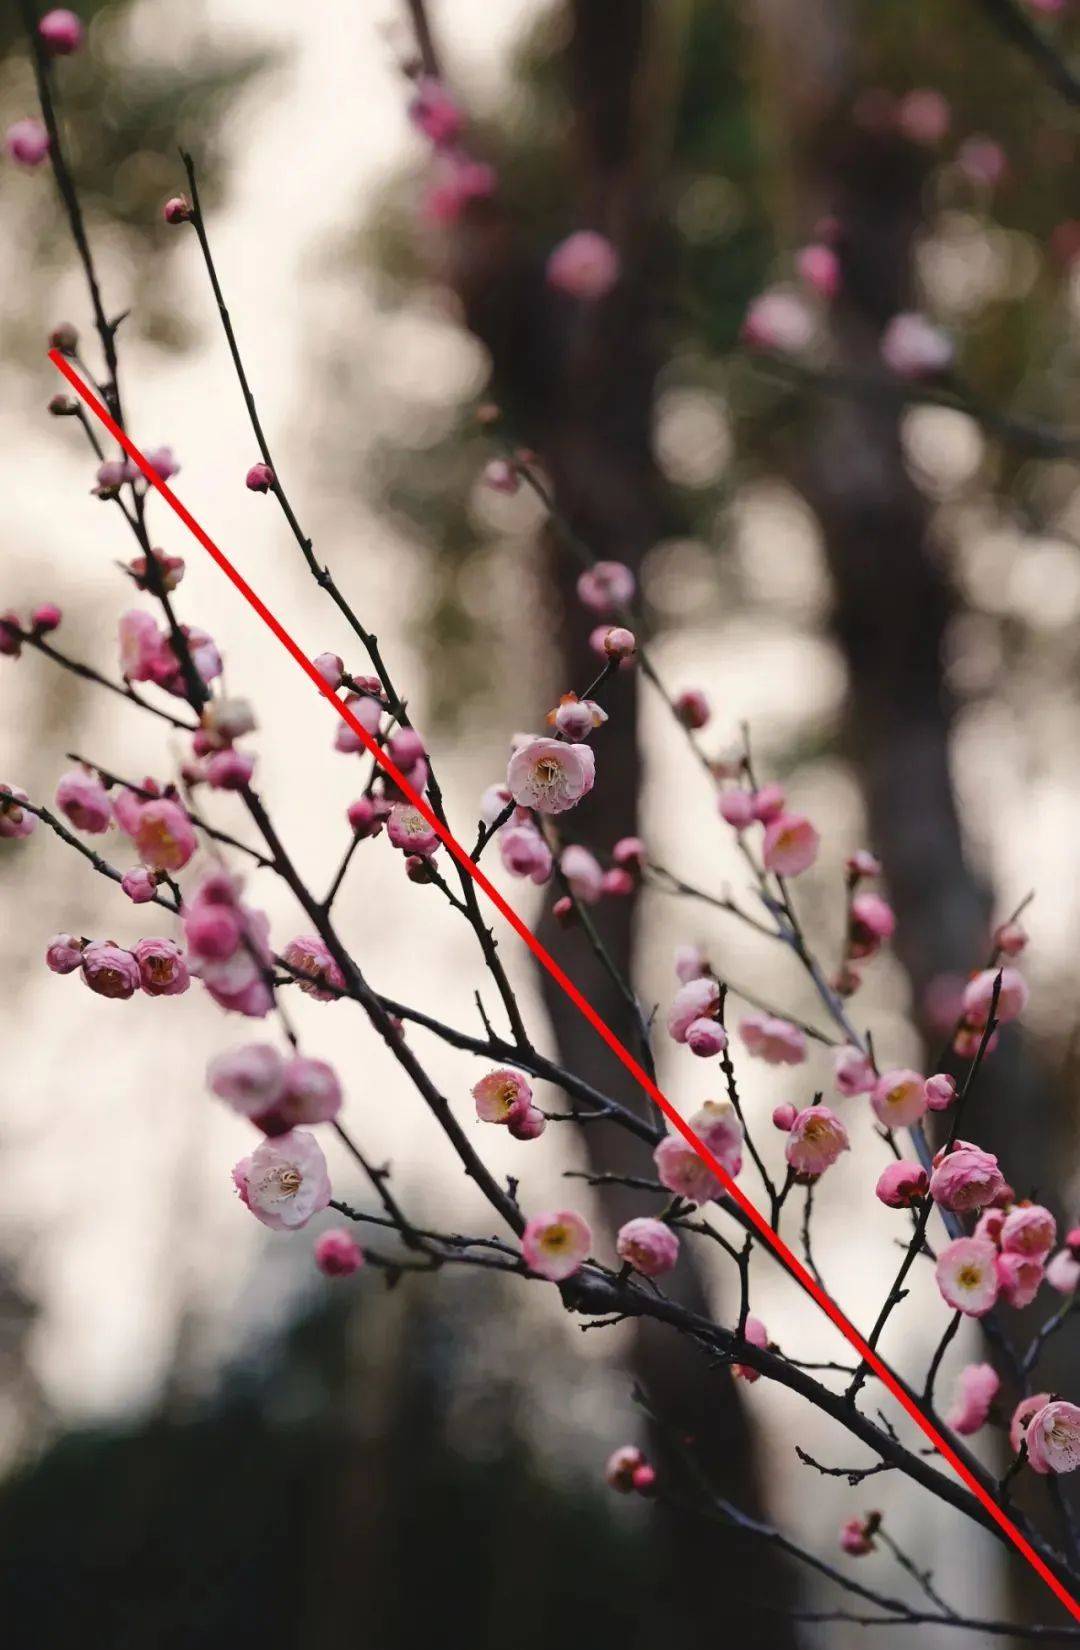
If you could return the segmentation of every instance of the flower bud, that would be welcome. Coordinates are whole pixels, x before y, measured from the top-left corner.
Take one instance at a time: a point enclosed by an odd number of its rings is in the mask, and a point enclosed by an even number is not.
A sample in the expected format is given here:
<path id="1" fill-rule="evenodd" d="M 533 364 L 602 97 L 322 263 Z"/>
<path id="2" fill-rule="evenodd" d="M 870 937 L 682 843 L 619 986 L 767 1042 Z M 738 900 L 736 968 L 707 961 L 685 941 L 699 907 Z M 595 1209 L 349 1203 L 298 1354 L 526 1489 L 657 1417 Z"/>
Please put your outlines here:
<path id="1" fill-rule="evenodd" d="M 164 221 L 170 225 L 174 225 L 191 221 L 193 215 L 191 205 L 183 195 L 177 195 L 167 200 L 162 210 Z"/>
<path id="2" fill-rule="evenodd" d="M 264 462 L 259 462 L 250 467 L 246 474 L 245 485 L 249 490 L 267 493 L 276 483 L 276 477 L 270 466 Z"/>

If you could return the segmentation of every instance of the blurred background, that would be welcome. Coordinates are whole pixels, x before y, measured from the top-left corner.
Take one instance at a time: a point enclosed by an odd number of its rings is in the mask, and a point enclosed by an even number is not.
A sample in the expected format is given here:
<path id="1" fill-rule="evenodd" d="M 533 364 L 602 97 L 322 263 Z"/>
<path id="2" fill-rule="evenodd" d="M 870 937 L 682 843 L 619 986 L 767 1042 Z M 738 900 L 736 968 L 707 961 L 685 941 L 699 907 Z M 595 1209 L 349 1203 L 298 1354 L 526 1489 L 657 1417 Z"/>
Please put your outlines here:
<path id="1" fill-rule="evenodd" d="M 653 655 L 668 684 L 705 688 L 718 754 L 750 723 L 757 761 L 822 827 L 826 847 L 797 892 L 824 958 L 840 956 L 844 854 L 873 845 L 900 919 L 895 948 L 872 964 L 855 1006 L 889 1065 L 920 1064 L 998 921 L 1033 887 L 1027 1030 L 1004 1041 L 982 1088 L 980 1131 L 1017 1187 L 1075 1219 L 1080 643 L 1080 220 L 1073 111 L 994 25 L 1001 7 L 974 0 L 432 0 L 432 46 L 500 188 L 447 225 L 431 222 L 431 158 L 405 115 L 417 38 L 396 0 L 329 0 L 306 12 L 278 0 L 84 2 L 88 48 L 57 71 L 70 148 L 119 335 L 134 439 L 177 449 L 180 494 L 307 648 L 363 664 L 309 578 L 275 506 L 242 486 L 255 452 L 191 234 L 162 224 L 161 201 L 183 186 L 176 145 L 194 150 L 219 270 L 279 467 L 307 531 L 381 644 L 437 759 L 453 821 L 468 838 L 483 788 L 503 775 L 509 736 L 591 675 L 573 564 L 528 495 L 495 496 L 478 479 L 505 435 L 543 453 L 563 512 L 589 543 L 637 568 Z M 752 1645 L 854 1645 L 854 1629 L 791 1623 L 781 1608 L 828 1609 L 836 1597 L 730 1530 L 612 1497 L 600 1475 L 609 1450 L 644 1431 L 635 1385 L 697 1445 L 719 1490 L 832 1558 L 841 1521 L 874 1505 L 919 1563 L 937 1561 L 957 1606 L 1045 1620 L 1048 1605 L 993 1543 L 886 1475 L 855 1491 L 798 1463 L 794 1440 L 822 1461 L 865 1464 L 837 1429 L 761 1383 L 739 1391 L 685 1348 L 626 1325 L 583 1336 L 548 1290 L 495 1286 L 481 1275 L 327 1284 L 311 1263 L 311 1235 L 267 1234 L 236 1203 L 228 1173 L 251 1133 L 205 1095 L 205 1061 L 244 1035 L 202 996 L 109 1004 L 43 968 L 44 944 L 59 929 L 127 942 L 157 928 L 40 829 L 29 843 L 0 843 L 0 1025 L 6 1077 L 0 1115 L 0 1610 L 16 1645 L 304 1647 L 330 1641 L 409 1650 L 461 1621 L 477 1646 L 704 1644 L 726 1629 Z M 129 588 L 113 564 L 127 553 L 72 422 L 51 422 L 45 336 L 62 319 L 90 333 L 87 304 L 47 174 L 0 169 L 2 606 L 59 601 L 66 649 L 110 671 Z M 336 754 L 328 713 L 216 571 L 159 513 L 155 542 L 189 560 L 179 608 L 223 645 L 228 688 L 258 701 L 260 783 L 287 842 L 318 884 L 343 847 L 357 760 Z M 598 849 L 639 826 L 658 859 L 713 890 L 741 875 L 708 784 L 646 684 L 622 678 L 598 750 L 600 784 L 574 822 Z M 344 1073 L 350 1126 L 420 1219 L 485 1232 L 491 1224 L 360 1015 L 305 999 L 296 1008 L 306 1046 Z M 346 936 L 377 987 L 469 1027 L 480 977 L 470 937 L 380 840 L 358 855 L 339 905 Z M 176 758 L 148 718 L 85 693 L 32 653 L 0 672 L 0 777 L 47 803 L 72 750 L 138 780 Z M 651 1002 L 671 997 L 673 946 L 700 941 L 722 974 L 795 1014 L 818 1017 L 795 966 L 720 917 L 649 893 L 601 911 L 608 941 Z M 895 1266 L 894 1228 L 871 1196 L 872 1130 L 850 1102 L 855 1151 L 831 1174 L 815 1252 L 829 1288 L 867 1323 Z M 483 1147 L 534 1207 L 572 1202 L 603 1230 L 642 1209 L 623 1193 L 599 1202 L 567 1169 L 637 1166 L 618 1137 L 552 1128 L 527 1154 Z M 919 308 L 956 338 L 953 389 L 991 419 L 873 389 L 883 325 Z M 550 246 L 584 225 L 617 241 L 625 276 L 608 303 L 570 315 L 541 279 Z M 616 1093 L 620 1071 L 510 942 L 505 957 L 544 1046 Z M 814 1310 L 764 1261 L 755 1273 L 755 1307 L 782 1348 L 810 1359 L 844 1355 Z M 748 354 L 738 336 L 750 300 L 776 287 L 806 304 L 813 333 L 797 367 Z M 921 1369 L 944 1326 L 936 1294 L 922 1290 L 895 1315 L 886 1353 Z M 535 889 L 509 889 L 618 1030 L 622 1011 L 577 938 L 550 930 Z M 752 1117 L 830 1082 L 823 1052 L 794 1074 L 742 1066 Z M 0 111 L 5 123 L 34 111 L 31 70 L 10 9 L 0 20 Z M 831 220 L 843 281 L 829 306 L 800 285 L 796 256 Z M 661 1082 L 687 1113 L 709 1095 L 711 1076 L 661 1043 Z M 467 1119 L 473 1065 L 416 1034 L 416 1046 Z M 686 1297 L 733 1311 L 732 1282 L 706 1258 L 681 1280 Z M 1077 1393 L 1080 1349 L 1067 1332 L 1054 1341 L 1046 1387 Z M 1080 43 L 1069 0 L 1055 13 L 1017 3 L 1067 54 Z M 280 944 L 307 925 L 277 888 L 254 882 Z M 358 1201 L 363 1189 L 329 1143 L 336 1192 Z M 859 1576 L 904 1591 L 879 1555 Z M 494 435 L 475 415 L 492 398 L 505 415 Z M 979 1349 L 961 1334 L 944 1378 Z"/>

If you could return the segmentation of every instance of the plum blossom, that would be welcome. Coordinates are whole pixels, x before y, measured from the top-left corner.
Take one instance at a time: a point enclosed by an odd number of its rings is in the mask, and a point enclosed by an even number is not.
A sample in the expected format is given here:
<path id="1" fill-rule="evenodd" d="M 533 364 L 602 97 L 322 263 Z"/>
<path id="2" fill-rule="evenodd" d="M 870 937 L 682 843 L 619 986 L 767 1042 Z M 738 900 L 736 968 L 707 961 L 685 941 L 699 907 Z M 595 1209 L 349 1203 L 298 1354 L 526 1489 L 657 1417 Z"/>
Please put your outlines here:
<path id="1" fill-rule="evenodd" d="M 285 1090 L 285 1061 L 273 1045 L 265 1043 L 250 1043 L 229 1050 L 215 1057 L 207 1067 L 206 1082 L 211 1091 L 228 1104 L 240 1115 L 255 1120 L 274 1109 Z"/>
<path id="2" fill-rule="evenodd" d="M 885 364 L 899 376 L 912 379 L 934 376 L 943 372 L 952 365 L 954 354 L 953 342 L 947 333 L 920 314 L 912 312 L 894 315 L 885 328 L 880 341 L 880 351 Z"/>
<path id="3" fill-rule="evenodd" d="M 511 497 L 519 491 L 521 484 L 519 471 L 514 464 L 505 459 L 493 459 L 486 464 L 482 473 L 483 483 L 491 490 Z"/>
<path id="4" fill-rule="evenodd" d="M 1042 1258 L 1028 1256 L 1012 1251 L 1005 1251 L 998 1255 L 997 1264 L 998 1281 L 1001 1293 L 1009 1304 L 1018 1310 L 1026 1307 L 1035 1299 L 1044 1277 L 1044 1262 Z"/>
<path id="5" fill-rule="evenodd" d="M 953 1404 L 944 1417 L 947 1425 L 955 1432 L 963 1436 L 969 1436 L 980 1430 L 988 1418 L 991 1405 L 1000 1388 L 1000 1379 L 992 1366 L 983 1363 L 969 1365 L 962 1369 L 956 1381 Z"/>
<path id="6" fill-rule="evenodd" d="M 242 1201 L 264 1225 L 277 1230 L 299 1228 L 329 1204 L 331 1189 L 325 1157 L 313 1135 L 295 1130 L 263 1142 L 252 1155 L 234 1165 L 233 1179 Z"/>
<path id="7" fill-rule="evenodd" d="M 615 1249 L 620 1258 L 646 1277 L 657 1277 L 671 1271 L 677 1263 L 680 1245 L 677 1234 L 665 1222 L 649 1217 L 640 1217 L 627 1222 L 619 1229 Z"/>
<path id="8" fill-rule="evenodd" d="M 778 287 L 753 299 L 746 312 L 741 329 L 742 340 L 749 349 L 774 351 L 783 354 L 798 354 L 805 350 L 813 340 L 815 329 L 814 318 L 805 300 L 797 293 Z"/>
<path id="9" fill-rule="evenodd" d="M 848 951 L 854 959 L 865 959 L 874 955 L 885 941 L 892 937 L 895 930 L 895 914 L 887 902 L 879 896 L 871 892 L 861 892 L 852 897 L 849 916 Z"/>
<path id="10" fill-rule="evenodd" d="M 709 972 L 708 960 L 700 947 L 693 945 L 682 945 L 676 948 L 674 959 L 674 970 L 681 983 L 686 984 L 691 980 L 701 977 Z"/>
<path id="11" fill-rule="evenodd" d="M 571 844 L 563 850 L 559 862 L 560 871 L 575 899 L 587 904 L 596 904 L 603 894 L 603 871 L 595 856 L 581 844 Z"/>
<path id="12" fill-rule="evenodd" d="M 767 1349 L 769 1344 L 767 1329 L 763 1321 L 752 1314 L 748 1313 L 743 1332 L 743 1338 L 750 1345 L 761 1350 Z M 733 1376 L 751 1384 L 760 1379 L 760 1371 L 747 1364 L 736 1363 L 731 1366 Z"/>
<path id="13" fill-rule="evenodd" d="M 132 997 L 142 982 L 139 963 L 132 953 L 110 941 L 88 943 L 82 954 L 82 977 L 85 984 L 95 993 L 114 1000 L 126 1000 Z"/>
<path id="14" fill-rule="evenodd" d="M 539 737 L 530 740 L 513 753 L 508 766 L 507 785 L 517 806 L 552 814 L 560 813 L 574 806 L 592 789 L 595 776 L 595 759 L 591 748 L 585 744 L 570 744 L 554 739 Z"/>
<path id="15" fill-rule="evenodd" d="M 223 872 L 214 872 L 203 879 L 182 911 L 191 973 L 201 980 L 220 1007 L 259 1019 L 268 1013 L 274 1000 L 267 976 L 273 963 L 269 942 L 269 923 L 266 914 L 241 903 L 239 882 Z"/>
<path id="16" fill-rule="evenodd" d="M 995 1156 L 960 1140 L 952 1151 L 936 1155 L 930 1182 L 930 1194 L 940 1206 L 959 1213 L 977 1210 L 994 1201 L 1004 1191 L 1005 1183 Z"/>
<path id="17" fill-rule="evenodd" d="M 853 1517 L 842 1526 L 839 1539 L 840 1548 L 849 1556 L 864 1556 L 875 1550 L 873 1535 L 877 1531 L 870 1528 L 871 1520 Z"/>
<path id="18" fill-rule="evenodd" d="M 1057 1252 L 1047 1263 L 1045 1275 L 1047 1283 L 1060 1294 L 1071 1294 L 1075 1292 L 1080 1281 L 1080 1261 L 1069 1246 Z"/>
<path id="19" fill-rule="evenodd" d="M 604 1477 L 609 1486 L 621 1493 L 630 1494 L 635 1488 L 635 1476 L 639 1470 L 647 1464 L 640 1449 L 632 1445 L 622 1445 L 609 1456 L 604 1469 Z"/>
<path id="20" fill-rule="evenodd" d="M 739 1022 L 738 1032 L 750 1055 L 772 1065 L 796 1065 L 805 1061 L 807 1052 L 806 1038 L 801 1028 L 777 1016 L 755 1012 L 746 1016 Z"/>
<path id="21" fill-rule="evenodd" d="M 314 935 L 297 936 L 287 944 L 282 953 L 282 958 L 286 965 L 303 977 L 297 981 L 301 991 L 319 1001 L 334 1001 L 345 989 L 345 978 L 322 938 Z"/>
<path id="22" fill-rule="evenodd" d="M 35 117 L 25 117 L 11 124 L 5 135 L 5 148 L 10 159 L 27 168 L 34 168 L 41 164 L 49 154 L 50 142 L 48 133 L 42 122 Z"/>
<path id="23" fill-rule="evenodd" d="M 1051 1212 L 1043 1206 L 1034 1204 L 1023 1204 L 1016 1207 L 1007 1214 L 1002 1225 L 1000 1242 L 1003 1250 L 1041 1259 L 1045 1258 L 1053 1247 L 1057 1233 L 1056 1222 Z"/>
<path id="24" fill-rule="evenodd" d="M 508 1124 L 524 1116 L 532 1104 L 532 1088 L 522 1073 L 506 1068 L 499 1068 L 482 1077 L 471 1090 L 475 1102 L 477 1115 L 482 1121 L 498 1124 Z"/>
<path id="25" fill-rule="evenodd" d="M 177 802 L 166 797 L 153 797 L 146 800 L 140 800 L 132 811 L 117 815 L 118 822 L 131 838 L 142 863 L 151 870 L 175 872 L 181 870 L 191 859 L 197 849 L 197 835 L 186 810 Z"/>
<path id="26" fill-rule="evenodd" d="M 999 1281 L 996 1268 L 997 1252 L 992 1244 L 982 1239 L 961 1237 L 947 1244 L 939 1253 L 935 1269 L 935 1275 L 939 1290 L 947 1304 L 967 1315 L 982 1316 L 995 1304 L 999 1290 Z"/>
<path id="27" fill-rule="evenodd" d="M 182 994 L 188 990 L 190 983 L 189 969 L 182 948 L 168 938 L 145 938 L 135 943 L 133 954 L 138 965 L 142 990 L 148 995 L 157 996 Z"/>
<path id="28" fill-rule="evenodd" d="M 809 868 L 816 860 L 820 843 L 819 833 L 807 818 L 796 815 L 780 815 L 769 823 L 766 829 L 762 849 L 762 859 L 766 870 L 782 876 L 796 876 Z"/>
<path id="29" fill-rule="evenodd" d="M 592 230 L 581 230 L 572 234 L 556 246 L 549 256 L 546 268 L 547 282 L 552 288 L 578 300 L 595 301 L 605 296 L 617 282 L 620 272 L 619 255 L 608 238 Z"/>
<path id="30" fill-rule="evenodd" d="M 504 866 L 511 875 L 528 878 L 538 884 L 545 884 L 552 876 L 553 860 L 551 850 L 541 834 L 530 822 L 522 824 L 509 824 L 498 835 L 500 855 Z"/>
<path id="31" fill-rule="evenodd" d="M 1043 1392 L 1038 1394 L 1034 1394 L 1020 1400 L 1012 1414 L 1009 1429 L 1010 1446 L 1015 1454 L 1019 1453 L 1021 1446 L 1026 1441 L 1027 1429 L 1032 1418 L 1047 1406 L 1051 1401 L 1051 1394 Z M 1032 1462 L 1029 1455 L 1029 1463 L 1036 1472 L 1044 1474 L 1048 1469 Z"/>
<path id="32" fill-rule="evenodd" d="M 671 1037 L 678 1043 L 686 1043 L 690 1026 L 701 1019 L 714 1017 L 719 1007 L 720 989 L 718 982 L 711 976 L 705 975 L 692 978 L 685 983 L 676 994 L 668 1011 L 667 1028 Z"/>
<path id="33" fill-rule="evenodd" d="M 700 730 L 706 726 L 711 714 L 708 698 L 701 689 L 690 688 L 681 691 L 674 700 L 673 708 L 676 716 L 683 726 L 692 731 Z"/>
<path id="34" fill-rule="evenodd" d="M 37 25 L 37 33 L 50 55 L 59 56 L 69 55 L 79 50 L 84 38 L 84 29 L 80 19 L 73 11 L 65 8 L 54 8 L 43 15 Z"/>
<path id="35" fill-rule="evenodd" d="M 835 298 L 840 286 L 841 275 L 839 259 L 833 248 L 823 244 L 811 244 L 801 249 L 796 256 L 796 266 L 800 277 L 805 284 L 824 298 Z"/>
<path id="36" fill-rule="evenodd" d="M 973 1026 L 982 1030 L 989 1021 L 996 983 L 1000 972 L 1001 982 L 995 1013 L 996 1022 L 1003 1023 L 1019 1017 L 1027 1006 L 1029 995 L 1027 984 L 1021 975 L 1011 967 L 985 969 L 975 976 L 964 989 L 963 1002 L 964 1019 Z"/>
<path id="37" fill-rule="evenodd" d="M 326 1277 L 342 1277 L 351 1275 L 364 1264 L 364 1254 L 360 1246 L 346 1229 L 334 1228 L 320 1234 L 314 1246 L 314 1256 L 317 1267 Z"/>
<path id="38" fill-rule="evenodd" d="M 908 1068 L 886 1071 L 878 1080 L 871 1095 L 871 1106 L 880 1122 L 887 1128 L 910 1127 L 921 1119 L 927 1108 L 924 1076 Z"/>
<path id="39" fill-rule="evenodd" d="M 612 615 L 629 606 L 635 596 L 636 582 L 632 570 L 624 563 L 612 560 L 600 560 L 582 572 L 577 581 L 577 594 L 583 605 L 602 616 Z"/>
<path id="40" fill-rule="evenodd" d="M 27 793 L 19 788 L 5 784 L 0 784 L 0 838 L 25 838 L 32 834 L 37 825 L 37 816 L 18 805 L 29 801 Z"/>
<path id="41" fill-rule="evenodd" d="M 659 1182 L 669 1190 L 695 1204 L 704 1204 L 716 1197 L 722 1189 L 721 1183 L 696 1151 L 681 1135 L 669 1134 L 655 1147 L 653 1156 Z"/>
<path id="42" fill-rule="evenodd" d="M 875 1188 L 878 1199 L 889 1207 L 898 1208 L 915 1206 L 925 1197 L 929 1184 L 926 1170 L 917 1162 L 898 1161 L 889 1164 L 879 1177 Z"/>
<path id="43" fill-rule="evenodd" d="M 728 1047 L 728 1037 L 725 1028 L 714 1019 L 703 1018 L 693 1021 L 687 1029 L 685 1043 L 697 1057 L 708 1058 L 721 1054 Z"/>
<path id="44" fill-rule="evenodd" d="M 1028 1421 L 1025 1435 L 1027 1443 L 1028 1459 L 1035 1472 L 1061 1474 L 1073 1471 L 1080 1465 L 1080 1407 L 1063 1400 L 1053 1400 L 1035 1412 Z"/>
<path id="45" fill-rule="evenodd" d="M 537 1106 L 530 1105 L 520 1113 L 510 1118 L 507 1123 L 508 1133 L 514 1138 L 523 1142 L 539 1138 L 544 1132 L 547 1126 L 547 1119 Z"/>
<path id="46" fill-rule="evenodd" d="M 392 805 L 387 822 L 387 834 L 392 844 L 406 853 L 429 857 L 436 852 L 441 842 L 437 832 L 417 807 L 408 802 L 399 802 Z"/>
<path id="47" fill-rule="evenodd" d="M 957 1093 L 957 1085 L 955 1079 L 948 1073 L 938 1073 L 927 1078 L 924 1088 L 928 1109 L 935 1111 L 945 1111 L 955 1100 Z"/>
<path id="48" fill-rule="evenodd" d="M 444 148 L 454 143 L 464 130 L 465 120 L 461 108 L 440 80 L 426 74 L 417 80 L 414 94 L 409 105 L 409 117 L 420 132 L 437 148 Z"/>
<path id="49" fill-rule="evenodd" d="M 838 1050 L 835 1057 L 834 1080 L 837 1091 L 842 1095 L 849 1097 L 872 1092 L 879 1080 L 871 1059 L 855 1046 L 849 1044 Z"/>
<path id="50" fill-rule="evenodd" d="M 99 834 L 107 830 L 112 821 L 112 807 L 107 793 L 99 778 L 83 767 L 78 767 L 63 775 L 57 785 L 56 802 L 59 809 L 77 829 L 93 834 Z"/>
<path id="51" fill-rule="evenodd" d="M 737 787 L 721 790 L 717 800 L 718 811 L 725 822 L 738 831 L 745 829 L 756 821 L 754 794 Z"/>
<path id="52" fill-rule="evenodd" d="M 45 955 L 46 963 L 50 970 L 58 974 L 67 974 L 81 968 L 83 948 L 81 941 L 75 936 L 70 934 L 58 934 L 49 941 Z"/>
<path id="53" fill-rule="evenodd" d="M 797 1114 L 788 1134 L 785 1149 L 785 1158 L 798 1175 L 816 1178 L 834 1164 L 842 1153 L 850 1149 L 846 1128 L 841 1121 L 827 1106 L 818 1105 L 806 1108 Z"/>
<path id="54" fill-rule="evenodd" d="M 120 885 L 122 890 L 134 904 L 150 903 L 155 897 L 157 885 L 154 874 L 140 866 L 131 869 L 122 875 Z"/>
<path id="55" fill-rule="evenodd" d="M 526 1263 L 533 1272 L 551 1281 L 562 1281 L 576 1273 L 587 1258 L 592 1244 L 592 1234 L 587 1222 L 574 1211 L 557 1211 L 536 1216 L 529 1220 L 522 1235 L 522 1252 Z"/>
<path id="56" fill-rule="evenodd" d="M 689 1119 L 689 1127 L 725 1171 L 732 1177 L 737 1176 L 742 1167 L 744 1135 L 742 1125 L 730 1100 L 706 1100 Z"/>

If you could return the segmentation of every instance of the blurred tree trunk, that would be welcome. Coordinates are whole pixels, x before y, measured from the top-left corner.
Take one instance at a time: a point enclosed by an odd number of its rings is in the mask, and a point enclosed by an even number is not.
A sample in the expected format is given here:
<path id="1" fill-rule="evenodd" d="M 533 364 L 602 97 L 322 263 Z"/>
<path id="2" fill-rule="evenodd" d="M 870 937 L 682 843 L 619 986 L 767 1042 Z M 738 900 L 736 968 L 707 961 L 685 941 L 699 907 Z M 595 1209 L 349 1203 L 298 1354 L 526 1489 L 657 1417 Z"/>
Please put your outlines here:
<path id="1" fill-rule="evenodd" d="M 933 536 L 932 506 L 912 480 L 902 452 L 900 412 L 889 401 L 821 394 L 785 467 L 819 520 L 834 590 L 834 631 L 848 669 L 845 740 L 865 798 L 871 842 L 881 858 L 898 918 L 896 950 L 907 972 L 930 1060 L 940 1051 L 941 1035 L 926 1012 L 930 988 L 944 976 L 967 976 L 989 953 L 993 893 L 966 856 L 950 768 L 949 748 L 955 709 L 944 675 L 944 644 L 959 601 Z M 879 335 L 892 314 L 918 306 L 911 269 L 928 167 L 922 154 L 895 132 L 865 129 L 852 118 L 846 34 L 848 10 L 836 0 L 818 0 L 809 39 L 803 0 L 757 0 L 772 107 L 786 111 L 787 182 L 801 206 L 792 233 L 807 235 L 818 217 L 828 215 L 838 222 L 843 285 L 832 312 L 832 357 L 839 373 L 880 374 Z M 1020 1194 L 1057 1198 L 1069 1160 L 1070 1108 L 1064 1093 L 1038 1070 L 1031 1049 L 1011 1027 L 980 1075 L 971 1125 L 979 1141 L 1000 1155 L 1006 1174 Z M 1075 1383 L 1078 1338 L 1064 1334 L 1047 1349 L 1046 1380 L 1066 1390 Z M 797 28 L 801 39 L 798 95 L 791 97 L 790 38 Z M 1029 1313 L 1019 1340 L 1033 1327 Z"/>
<path id="2" fill-rule="evenodd" d="M 636 570 L 664 526 L 664 509 L 651 441 L 655 381 L 661 357 L 657 326 L 667 285 L 668 235 L 658 212 L 653 160 L 661 113 L 653 93 L 666 38 L 660 8 L 649 0 L 573 0 L 565 62 L 573 108 L 579 198 L 568 206 L 566 231 L 584 225 L 607 233 L 619 247 L 624 272 L 614 292 L 599 305 L 574 304 L 545 288 L 542 270 L 525 260 L 497 207 L 475 215 L 456 238 L 453 277 L 470 327 L 492 352 L 495 390 L 513 429 L 544 456 L 560 514 L 597 556 L 623 560 Z M 714 1642 L 721 1597 L 725 1630 L 756 1643 L 764 1621 L 753 1599 L 781 1607 L 791 1581 L 770 1549 L 739 1541 L 724 1574 L 721 1538 L 703 1519 L 657 1508 L 656 1581 L 669 1592 L 672 1636 L 694 1646 Z M 750 1511 L 761 1507 L 755 1453 L 735 1384 L 726 1371 L 712 1372 L 693 1347 L 650 1326 L 637 1326 L 630 1358 L 633 1373 L 655 1406 L 695 1447 L 723 1493 Z M 635 676 L 626 672 L 614 680 L 606 702 L 611 716 L 599 749 L 603 784 L 574 814 L 574 836 L 607 850 L 621 836 L 636 833 L 640 779 Z M 579 565 L 550 529 L 544 539 L 558 626 L 557 691 L 582 687 L 596 674 L 597 662 L 587 645 L 592 623 L 574 593 Z M 562 992 L 542 973 L 543 992 L 563 1062 L 637 1110 L 650 1104 Z M 540 930 L 543 941 L 630 1048 L 637 1042 L 633 1016 L 578 932 L 563 931 L 547 916 Z M 652 1167 L 642 1145 L 613 1128 L 584 1131 L 590 1161 L 597 1169 L 640 1173 Z M 633 979 L 635 900 L 605 901 L 597 920 L 610 955 L 625 978 Z M 608 1187 L 602 1193 L 606 1222 L 613 1229 L 641 1209 L 639 1195 Z M 705 1306 L 705 1284 L 694 1266 L 685 1264 L 676 1285 L 689 1305 Z M 794 1643 L 791 1625 L 770 1614 L 771 1644 L 781 1650 Z M 656 1437 L 651 1446 L 662 1459 L 665 1445 Z"/>

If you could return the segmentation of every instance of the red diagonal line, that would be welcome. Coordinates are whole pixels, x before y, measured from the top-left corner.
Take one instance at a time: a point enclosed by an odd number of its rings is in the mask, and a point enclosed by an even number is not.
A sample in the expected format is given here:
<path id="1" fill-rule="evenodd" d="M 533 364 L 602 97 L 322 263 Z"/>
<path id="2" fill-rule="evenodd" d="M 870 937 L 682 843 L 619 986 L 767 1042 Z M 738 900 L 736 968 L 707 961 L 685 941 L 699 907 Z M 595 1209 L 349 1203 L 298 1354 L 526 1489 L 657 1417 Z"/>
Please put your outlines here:
<path id="1" fill-rule="evenodd" d="M 159 475 L 64 356 L 55 348 L 48 352 L 50 360 L 201 545 L 408 800 L 419 811 L 447 848 L 625 1067 L 704 1162 L 793 1277 L 842 1334 L 1073 1617 L 1080 1622 L 1080 1606 L 924 1411 L 902 1380 L 886 1364 L 768 1222 L 766 1218 L 688 1124 L 509 903 L 433 812 L 430 806 L 326 682 L 302 649 Z"/>

